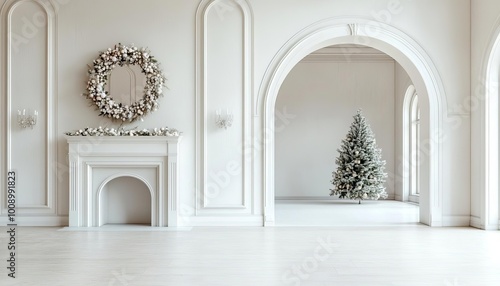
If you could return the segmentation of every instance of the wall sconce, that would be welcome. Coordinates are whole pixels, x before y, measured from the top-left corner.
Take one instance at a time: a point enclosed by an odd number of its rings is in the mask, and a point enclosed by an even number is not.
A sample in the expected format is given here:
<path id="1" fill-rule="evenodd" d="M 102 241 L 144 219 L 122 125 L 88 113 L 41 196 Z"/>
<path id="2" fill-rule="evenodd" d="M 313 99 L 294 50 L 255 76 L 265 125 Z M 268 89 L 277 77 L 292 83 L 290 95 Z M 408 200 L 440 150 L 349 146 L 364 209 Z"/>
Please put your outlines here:
<path id="1" fill-rule="evenodd" d="M 228 111 L 230 110 L 226 109 L 223 113 L 219 108 L 217 111 L 216 109 L 216 117 L 215 122 L 218 127 L 221 128 L 227 129 L 227 128 L 232 126 L 233 120 L 233 114 Z"/>
<path id="2" fill-rule="evenodd" d="M 37 121 L 38 113 L 35 109 L 32 114 L 26 114 L 26 110 L 24 108 L 23 111 L 18 110 L 17 120 L 20 127 L 22 128 L 26 128 L 30 127 L 32 130 L 35 124 L 36 126 Z"/>

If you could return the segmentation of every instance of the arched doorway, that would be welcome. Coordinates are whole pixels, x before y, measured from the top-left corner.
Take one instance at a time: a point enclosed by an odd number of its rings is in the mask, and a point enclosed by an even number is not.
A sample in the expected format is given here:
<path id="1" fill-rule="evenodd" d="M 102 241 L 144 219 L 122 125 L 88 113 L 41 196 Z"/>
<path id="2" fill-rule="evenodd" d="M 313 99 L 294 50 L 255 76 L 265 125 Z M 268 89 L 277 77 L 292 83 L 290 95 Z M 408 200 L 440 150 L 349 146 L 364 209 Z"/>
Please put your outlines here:
<path id="1" fill-rule="evenodd" d="M 390 26 L 380 23 L 363 19 L 355 19 L 335 18 L 317 22 L 298 33 L 283 46 L 273 60 L 265 74 L 259 94 L 258 110 L 262 113 L 263 120 L 262 127 L 264 162 L 264 207 L 265 216 L 264 225 L 274 225 L 274 205 L 275 191 L 274 170 L 275 166 L 274 161 L 275 152 L 274 127 L 275 105 L 280 87 L 290 70 L 304 57 L 314 51 L 325 47 L 340 44 L 359 44 L 375 48 L 387 54 L 400 63 L 403 68 L 407 71 L 419 93 L 420 101 L 429 106 L 428 110 L 422 114 L 421 131 L 422 138 L 425 138 L 425 148 L 429 151 L 424 154 L 422 169 L 422 192 L 420 198 L 420 222 L 432 226 L 442 226 L 441 169 L 440 133 L 444 101 L 444 91 L 439 76 L 430 59 L 419 45 L 402 32 Z"/>

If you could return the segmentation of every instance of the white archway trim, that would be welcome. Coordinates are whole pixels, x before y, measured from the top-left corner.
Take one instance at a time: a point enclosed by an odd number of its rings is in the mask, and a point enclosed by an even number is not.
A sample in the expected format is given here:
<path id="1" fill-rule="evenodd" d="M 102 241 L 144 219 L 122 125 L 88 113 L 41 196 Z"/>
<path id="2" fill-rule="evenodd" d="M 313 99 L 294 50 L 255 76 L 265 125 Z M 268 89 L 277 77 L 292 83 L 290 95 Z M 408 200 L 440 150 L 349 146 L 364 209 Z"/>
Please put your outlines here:
<path id="1" fill-rule="evenodd" d="M 496 230 L 500 229 L 499 202 L 499 181 L 498 177 L 499 173 L 499 134 L 498 130 L 499 126 L 499 99 L 500 53 L 500 18 L 495 25 L 496 28 L 492 34 L 491 39 L 486 51 L 482 69 L 483 73 L 484 87 L 484 100 L 480 100 L 483 95 L 480 93 L 471 95 L 481 102 L 480 115 L 480 137 L 482 140 L 480 148 L 472 148 L 472 152 L 480 152 L 479 157 L 481 159 L 479 173 L 482 178 L 479 184 L 481 209 L 480 225 L 478 226 L 471 222 L 472 225 L 486 230 Z"/>
<path id="2" fill-rule="evenodd" d="M 156 225 L 156 218 L 154 215 L 156 212 L 157 207 L 154 203 L 155 201 L 155 194 L 152 187 L 146 179 L 140 176 L 133 174 L 125 173 L 123 174 L 118 174 L 110 176 L 103 181 L 99 186 L 97 190 L 96 201 L 95 200 L 96 208 L 96 212 L 97 226 L 102 226 L 103 224 L 102 220 L 103 216 L 103 211 L 101 202 L 104 191 L 104 187 L 110 182 L 115 179 L 120 178 L 128 177 L 136 179 L 140 181 L 145 184 L 148 189 L 150 195 L 151 209 L 151 221 L 152 225 Z"/>
<path id="3" fill-rule="evenodd" d="M 257 115 L 263 114 L 263 126 L 262 135 L 264 139 L 264 197 L 265 225 L 274 225 L 274 147 L 274 116 L 275 104 L 279 89 L 284 80 L 292 68 L 304 57 L 317 49 L 336 44 L 361 44 L 381 50 L 398 61 L 409 74 L 421 96 L 427 96 L 429 101 L 429 135 L 430 163 L 428 175 L 429 197 L 421 200 L 421 222 L 433 226 L 442 226 L 442 190 L 441 186 L 442 162 L 441 142 L 442 128 L 442 119 L 446 112 L 446 99 L 444 89 L 436 68 L 430 58 L 420 46 L 404 33 L 386 24 L 360 18 L 332 18 L 315 23 L 296 34 L 279 51 L 267 69 L 260 89 L 256 109 Z"/>

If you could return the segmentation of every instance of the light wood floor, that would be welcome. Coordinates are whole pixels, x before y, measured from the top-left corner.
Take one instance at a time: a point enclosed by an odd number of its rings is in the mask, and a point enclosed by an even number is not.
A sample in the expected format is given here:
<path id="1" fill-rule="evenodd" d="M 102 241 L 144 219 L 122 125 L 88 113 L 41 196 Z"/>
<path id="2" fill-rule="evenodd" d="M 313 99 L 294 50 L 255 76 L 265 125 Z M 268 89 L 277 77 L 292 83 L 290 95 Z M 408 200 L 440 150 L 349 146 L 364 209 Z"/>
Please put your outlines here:
<path id="1" fill-rule="evenodd" d="M 26 227 L 18 228 L 18 277 L 15 281 L 6 277 L 6 227 L 1 227 L 0 244 L 0 285 L 161 285 L 381 285 L 422 285 L 463 286 L 500 285 L 500 232 L 488 232 L 471 228 L 431 228 L 417 224 L 404 226 L 324 227 L 235 227 L 194 228 L 190 230 L 161 232 L 115 231 L 89 232 L 63 231 L 59 228 L 40 228 Z"/>

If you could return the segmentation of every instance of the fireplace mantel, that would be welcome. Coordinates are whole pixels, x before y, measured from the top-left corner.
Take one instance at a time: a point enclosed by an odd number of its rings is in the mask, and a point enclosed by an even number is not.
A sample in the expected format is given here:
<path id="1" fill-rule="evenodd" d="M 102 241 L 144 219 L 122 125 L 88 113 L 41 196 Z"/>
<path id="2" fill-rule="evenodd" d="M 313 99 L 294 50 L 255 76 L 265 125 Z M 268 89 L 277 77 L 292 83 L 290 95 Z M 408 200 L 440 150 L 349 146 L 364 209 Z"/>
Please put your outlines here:
<path id="1" fill-rule="evenodd" d="M 151 194 L 151 226 L 166 227 L 178 226 L 178 207 L 179 203 L 178 188 L 178 157 L 180 136 L 66 136 L 69 147 L 70 198 L 69 227 L 96 227 L 101 226 L 102 210 L 100 199 L 103 189 L 108 182 L 118 177 L 133 177 L 142 181 L 148 188 Z"/>

